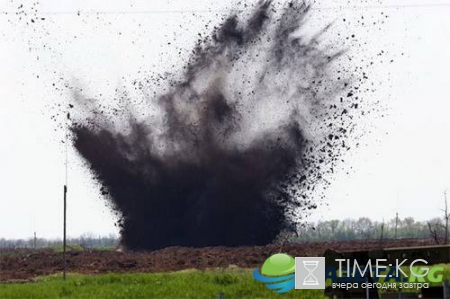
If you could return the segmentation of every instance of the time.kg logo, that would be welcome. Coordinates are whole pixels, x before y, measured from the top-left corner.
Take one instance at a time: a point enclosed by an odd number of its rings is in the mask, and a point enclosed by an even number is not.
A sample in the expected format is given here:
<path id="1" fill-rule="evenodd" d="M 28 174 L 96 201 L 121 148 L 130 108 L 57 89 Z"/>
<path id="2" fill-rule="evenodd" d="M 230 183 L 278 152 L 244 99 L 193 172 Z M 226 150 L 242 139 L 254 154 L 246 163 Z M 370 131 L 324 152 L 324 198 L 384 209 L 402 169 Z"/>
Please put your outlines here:
<path id="1" fill-rule="evenodd" d="M 253 273 L 253 277 L 257 280 L 266 284 L 266 287 L 271 290 L 273 290 L 278 293 L 285 293 L 291 291 L 295 286 L 295 261 L 293 257 L 289 255 L 285 254 L 278 253 L 271 256 L 265 261 L 261 268 L 261 273 L 257 267 Z"/>
<path id="2" fill-rule="evenodd" d="M 279 253 L 271 256 L 264 262 L 260 270 L 256 268 L 253 273 L 253 277 L 257 280 L 264 283 L 268 289 L 272 290 L 278 293 L 285 293 L 290 291 L 295 288 L 298 289 L 325 289 L 325 258 L 321 257 L 297 257 L 294 259 L 291 255 Z"/>
<path id="3" fill-rule="evenodd" d="M 325 289 L 325 257 L 295 257 L 295 289 Z"/>

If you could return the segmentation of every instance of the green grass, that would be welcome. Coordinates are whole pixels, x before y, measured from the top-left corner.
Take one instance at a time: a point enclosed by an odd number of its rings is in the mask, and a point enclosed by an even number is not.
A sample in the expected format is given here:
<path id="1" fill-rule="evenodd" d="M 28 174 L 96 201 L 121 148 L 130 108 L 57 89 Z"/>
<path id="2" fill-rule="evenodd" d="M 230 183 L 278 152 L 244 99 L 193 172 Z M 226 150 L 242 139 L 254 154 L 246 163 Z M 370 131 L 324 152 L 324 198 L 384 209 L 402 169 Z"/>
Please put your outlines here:
<path id="1" fill-rule="evenodd" d="M 66 250 L 68 252 L 79 252 L 84 251 L 84 250 L 82 246 L 78 244 L 73 244 L 75 245 L 67 245 Z M 51 246 L 47 248 L 51 249 L 56 252 L 59 253 L 63 252 L 63 246 L 61 245 L 54 245 L 56 246 Z"/>
<path id="2" fill-rule="evenodd" d="M 18 249 L 10 250 L 12 249 L 3 250 L 5 249 L 0 249 L 0 257 L 16 257 L 25 256 L 33 253 L 34 251 L 31 249 Z"/>
<path id="3" fill-rule="evenodd" d="M 168 273 L 146 274 L 112 274 L 92 275 L 70 274 L 66 282 L 62 281 L 61 275 L 54 275 L 37 278 L 33 283 L 0 284 L 0 298 L 15 298 L 19 299 L 34 298 L 141 298 L 208 298 L 212 299 L 219 298 L 217 294 L 223 294 L 225 299 L 234 298 L 274 298 L 321 299 L 325 298 L 322 290 L 294 290 L 286 294 L 280 295 L 266 289 L 264 285 L 252 279 L 252 270 L 231 267 L 225 270 L 190 270 Z M 445 281 L 450 278 L 450 265 L 445 265 L 444 276 Z"/>
<path id="4" fill-rule="evenodd" d="M 95 246 L 91 248 L 83 248 L 81 245 L 77 244 L 73 244 L 72 245 L 68 245 L 67 244 L 66 251 L 71 252 L 69 251 L 75 252 L 79 252 L 87 250 L 108 251 L 116 250 L 115 249 L 115 247 L 109 246 Z M 63 246 L 61 245 L 56 245 L 58 246 L 53 246 L 47 248 L 54 250 L 53 251 L 60 253 L 63 252 Z"/>
<path id="5" fill-rule="evenodd" d="M 264 285 L 252 279 L 252 270 L 236 269 L 228 269 L 226 270 L 209 270 L 205 271 L 191 270 L 169 273 L 147 274 L 106 274 L 93 276 L 77 274 L 70 274 L 67 281 L 62 281 L 61 276 L 47 276 L 36 279 L 35 283 L 15 284 L 0 284 L 0 298 L 15 298 L 19 299 L 28 298 L 149 298 L 204 298 L 213 299 L 218 298 L 218 294 L 222 293 L 225 299 L 234 298 L 274 298 L 321 299 L 325 298 L 322 290 L 316 290 L 306 291 L 294 290 L 286 294 L 280 295 L 266 289 Z"/>

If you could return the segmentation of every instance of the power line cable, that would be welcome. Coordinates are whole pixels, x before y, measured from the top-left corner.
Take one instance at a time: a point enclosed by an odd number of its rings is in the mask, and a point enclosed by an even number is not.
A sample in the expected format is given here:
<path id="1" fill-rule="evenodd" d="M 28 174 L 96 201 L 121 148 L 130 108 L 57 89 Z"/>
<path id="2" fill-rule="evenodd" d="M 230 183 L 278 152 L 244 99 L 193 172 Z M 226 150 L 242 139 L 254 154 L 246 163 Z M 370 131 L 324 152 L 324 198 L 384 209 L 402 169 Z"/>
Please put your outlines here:
<path id="1" fill-rule="evenodd" d="M 229 13 L 231 10 L 150 10 L 134 11 L 118 10 L 116 11 L 45 11 L 37 13 L 40 15 L 63 15 L 72 14 L 95 15 L 104 15 L 125 14 L 123 15 L 132 14 L 170 14 L 193 13 Z M 355 6 L 330 6 L 320 7 L 320 6 L 311 8 L 311 10 L 317 11 L 326 10 L 363 10 L 386 9 L 401 9 L 422 8 L 445 7 L 450 7 L 450 2 L 442 2 L 440 3 L 428 3 L 406 4 L 379 5 Z M 10 11 L 1 11 L 0 14 L 12 15 L 21 13 Z M 236 10 L 242 12 L 246 10 Z"/>

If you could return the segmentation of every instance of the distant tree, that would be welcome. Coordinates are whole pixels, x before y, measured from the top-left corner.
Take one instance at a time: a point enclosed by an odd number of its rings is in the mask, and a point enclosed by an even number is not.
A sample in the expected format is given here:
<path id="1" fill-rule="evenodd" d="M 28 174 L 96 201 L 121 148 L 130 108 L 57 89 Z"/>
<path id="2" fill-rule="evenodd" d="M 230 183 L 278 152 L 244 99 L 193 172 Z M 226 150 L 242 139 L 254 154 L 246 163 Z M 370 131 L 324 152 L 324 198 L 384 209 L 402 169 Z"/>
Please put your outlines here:
<path id="1" fill-rule="evenodd" d="M 436 243 L 436 244 L 440 244 L 444 242 L 444 232 L 443 228 L 444 228 L 443 222 L 441 218 L 436 218 L 429 220 L 427 223 L 430 235 Z"/>
<path id="2" fill-rule="evenodd" d="M 430 238 L 430 231 L 428 223 L 430 223 L 432 228 L 437 227 L 439 242 L 443 242 L 439 239 L 443 236 L 443 226 L 444 221 L 440 218 L 432 219 L 430 221 L 420 222 L 411 217 L 407 217 L 403 219 L 398 219 L 394 218 L 385 222 L 380 222 L 374 221 L 366 217 L 356 219 L 352 219 L 320 221 L 313 224 L 303 226 L 299 233 L 299 236 L 293 240 L 307 241 L 336 240 L 342 241 L 349 240 L 384 239 L 395 238 L 396 225 L 397 223 L 397 238 Z"/>

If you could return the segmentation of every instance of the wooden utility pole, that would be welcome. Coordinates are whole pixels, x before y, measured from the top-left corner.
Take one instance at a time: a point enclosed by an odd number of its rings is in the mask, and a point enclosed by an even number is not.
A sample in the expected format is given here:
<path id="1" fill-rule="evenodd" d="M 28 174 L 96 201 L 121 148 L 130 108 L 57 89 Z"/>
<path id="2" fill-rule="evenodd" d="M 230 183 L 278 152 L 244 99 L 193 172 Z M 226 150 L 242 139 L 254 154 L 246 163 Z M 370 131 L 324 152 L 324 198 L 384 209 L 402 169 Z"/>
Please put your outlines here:
<path id="1" fill-rule="evenodd" d="M 380 244 L 382 243 L 384 236 L 384 218 L 383 221 L 381 225 L 380 240 L 379 239 Z"/>
<path id="2" fill-rule="evenodd" d="M 444 191 L 444 196 L 445 204 L 444 213 L 445 213 L 444 217 L 445 225 L 445 229 L 444 244 L 447 244 L 448 238 L 448 231 L 450 216 L 448 212 L 448 208 L 447 195 L 446 191 Z"/>
<path id="3" fill-rule="evenodd" d="M 67 207 L 68 175 L 68 155 L 69 127 L 70 113 L 68 112 L 66 116 L 67 116 L 66 123 L 65 146 L 65 179 L 63 205 L 63 240 L 63 280 L 66 280 L 67 265 L 66 254 L 66 249 L 67 241 L 66 243 L 67 238 L 66 233 L 67 229 Z"/>
<path id="4" fill-rule="evenodd" d="M 395 227 L 395 239 L 397 239 L 397 234 L 398 220 L 398 212 L 396 212 Z"/>
<path id="5" fill-rule="evenodd" d="M 66 280 L 67 260 L 66 262 L 66 222 L 67 202 L 67 185 L 64 185 L 64 210 L 63 215 L 64 213 L 63 228 L 63 280 Z"/>

